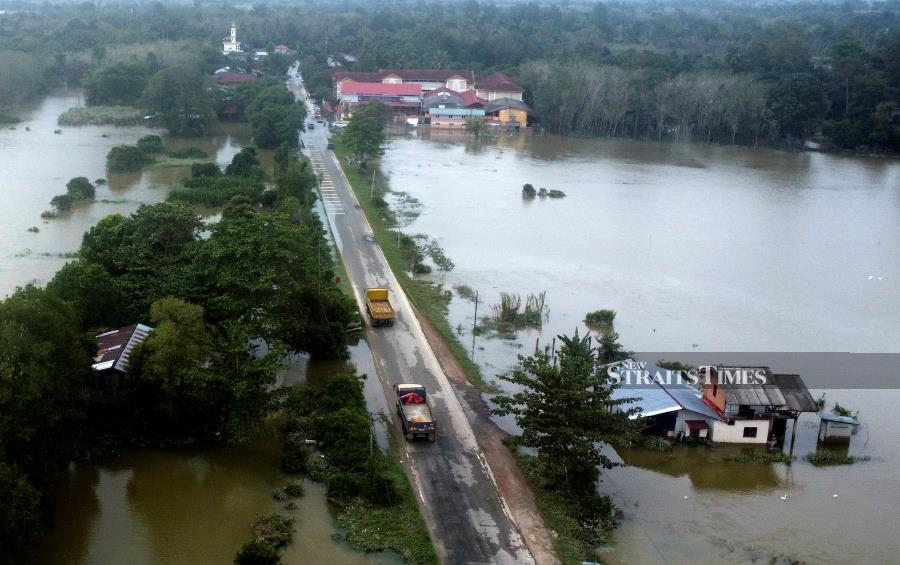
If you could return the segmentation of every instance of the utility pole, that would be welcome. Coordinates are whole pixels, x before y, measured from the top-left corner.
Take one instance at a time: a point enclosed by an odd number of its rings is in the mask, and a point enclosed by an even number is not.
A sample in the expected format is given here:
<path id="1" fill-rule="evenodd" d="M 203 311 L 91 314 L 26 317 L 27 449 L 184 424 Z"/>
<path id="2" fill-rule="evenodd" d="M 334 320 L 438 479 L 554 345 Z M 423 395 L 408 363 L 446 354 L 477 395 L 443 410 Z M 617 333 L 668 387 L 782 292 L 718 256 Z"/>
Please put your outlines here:
<path id="1" fill-rule="evenodd" d="M 475 348 L 476 336 L 477 318 L 477 314 L 479 299 L 479 294 L 476 289 L 475 299 L 474 314 L 473 319 L 472 342 L 472 358 L 474 359 Z"/>
<path id="2" fill-rule="evenodd" d="M 370 193 L 370 200 L 374 199 L 373 198 L 374 192 L 374 188 L 376 171 L 374 169 L 373 171 L 371 184 Z"/>

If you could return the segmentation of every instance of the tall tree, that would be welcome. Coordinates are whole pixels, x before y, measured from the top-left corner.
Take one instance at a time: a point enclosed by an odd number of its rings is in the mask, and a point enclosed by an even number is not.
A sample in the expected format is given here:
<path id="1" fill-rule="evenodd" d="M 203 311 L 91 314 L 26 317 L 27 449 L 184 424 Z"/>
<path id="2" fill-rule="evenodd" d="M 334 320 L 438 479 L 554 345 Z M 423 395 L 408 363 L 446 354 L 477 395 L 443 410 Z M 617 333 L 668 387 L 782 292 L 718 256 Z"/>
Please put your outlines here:
<path id="1" fill-rule="evenodd" d="M 205 133 L 213 117 L 213 105 L 210 93 L 211 89 L 207 86 L 205 78 L 198 67 L 191 65 L 182 65 L 167 68 L 157 73 L 150 78 L 144 91 L 140 103 L 144 108 L 153 113 L 173 135 L 201 135 Z"/>
<path id="2" fill-rule="evenodd" d="M 390 118 L 390 108 L 378 101 L 370 101 L 355 108 L 347 126 L 342 135 L 344 142 L 358 165 L 364 167 L 369 159 L 383 154 L 384 150 L 383 146 L 386 140 L 386 133 L 385 129 Z"/>
<path id="3" fill-rule="evenodd" d="M 626 443 L 632 438 L 633 431 L 628 412 L 619 412 L 612 409 L 626 401 L 611 398 L 615 385 L 604 368 L 598 365 L 597 349 L 593 347 L 591 335 L 579 336 L 577 332 L 572 336 L 559 336 L 561 343 L 554 360 L 543 354 L 519 358 L 519 366 L 511 373 L 500 378 L 522 388 L 521 392 L 495 397 L 497 415 L 514 415 L 522 433 L 513 439 L 514 444 L 535 449 L 544 477 L 549 484 L 560 485 L 560 490 L 572 495 L 592 493 L 599 475 L 599 467 L 610 468 L 616 464 L 603 452 L 602 445 Z"/>

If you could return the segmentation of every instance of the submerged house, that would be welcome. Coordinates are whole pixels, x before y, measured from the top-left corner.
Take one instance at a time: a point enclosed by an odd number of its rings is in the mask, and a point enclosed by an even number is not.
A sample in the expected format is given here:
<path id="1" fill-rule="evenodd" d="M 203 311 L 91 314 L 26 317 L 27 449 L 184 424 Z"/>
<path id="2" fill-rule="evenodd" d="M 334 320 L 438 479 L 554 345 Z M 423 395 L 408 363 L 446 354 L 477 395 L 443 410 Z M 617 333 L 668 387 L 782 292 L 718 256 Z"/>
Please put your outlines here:
<path id="1" fill-rule="evenodd" d="M 640 411 L 631 417 L 645 420 L 644 432 L 678 438 L 708 439 L 721 443 L 766 443 L 771 439 L 783 439 L 788 419 L 796 420 L 801 412 L 816 412 L 815 402 L 799 375 L 776 375 L 767 367 L 707 367 L 700 390 L 678 379 L 676 373 L 648 363 L 642 363 L 639 370 L 650 378 L 644 384 L 624 383 L 612 393 L 615 399 L 638 398 L 618 407 L 622 411 L 637 407 Z M 755 382 L 736 382 L 734 375 L 751 373 L 758 377 Z M 624 362 L 623 367 L 635 366 L 631 360 Z"/>
<path id="2" fill-rule="evenodd" d="M 815 402 L 800 375 L 785 375 L 772 373 L 769 367 L 732 367 L 718 366 L 709 368 L 709 381 L 703 385 L 703 397 L 705 402 L 715 407 L 725 420 L 714 425 L 713 434 L 715 441 L 731 443 L 764 443 L 772 439 L 784 438 L 787 420 L 794 420 L 796 430 L 796 420 L 802 412 L 817 412 Z M 754 384 L 734 381 L 735 375 L 752 374 L 760 376 L 761 382 Z"/>
<path id="3" fill-rule="evenodd" d="M 700 391 L 683 383 L 673 382 L 664 377 L 647 384 L 623 384 L 613 392 L 612 399 L 637 399 L 616 407 L 623 412 L 638 407 L 638 412 L 632 415 L 630 419 L 640 419 L 643 425 L 642 429 L 646 433 L 678 439 L 688 438 L 701 439 L 711 439 L 711 431 L 715 421 L 720 421 L 722 417 L 716 409 L 705 402 Z M 641 369 L 651 376 L 661 375 L 666 376 L 674 373 L 649 363 L 641 364 Z"/>
<path id="4" fill-rule="evenodd" d="M 124 376 L 127 371 L 129 359 L 134 348 L 145 340 L 151 331 L 151 327 L 141 324 L 134 324 L 96 335 L 99 350 L 91 367 L 98 372 L 99 380 L 99 388 L 104 391 L 116 391 L 122 386 Z"/>

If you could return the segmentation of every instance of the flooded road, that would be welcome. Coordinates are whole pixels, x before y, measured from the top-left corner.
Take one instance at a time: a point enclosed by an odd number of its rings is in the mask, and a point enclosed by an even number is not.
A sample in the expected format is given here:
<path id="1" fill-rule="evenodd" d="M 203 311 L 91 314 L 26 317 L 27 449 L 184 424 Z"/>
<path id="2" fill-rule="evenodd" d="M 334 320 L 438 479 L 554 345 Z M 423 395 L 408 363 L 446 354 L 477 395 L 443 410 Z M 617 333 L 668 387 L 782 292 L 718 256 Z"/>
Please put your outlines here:
<path id="1" fill-rule="evenodd" d="M 434 236 L 457 266 L 449 273 L 432 276 L 449 288 L 465 284 L 480 293 L 479 318 L 504 290 L 525 295 L 545 291 L 550 313 L 541 329 L 520 332 L 515 340 L 472 337 L 474 303 L 454 295 L 449 320 L 489 381 L 514 365 L 518 354 L 532 354 L 537 339 L 543 347 L 559 334 L 585 330 L 584 314 L 604 307 L 617 310 L 616 327 L 626 348 L 638 351 L 813 351 L 900 352 L 900 161 L 754 150 L 744 148 L 520 136 L 475 143 L 454 135 L 393 140 L 381 164 L 393 188 L 421 201 L 420 215 L 403 231 Z M 895 417 L 900 395 L 896 385 L 890 390 L 828 390 L 827 398 L 859 411 L 863 424 L 848 450 L 873 460 L 845 467 L 817 468 L 799 459 L 794 465 L 722 462 L 735 448 L 679 448 L 665 455 L 636 449 L 619 455 L 631 465 L 606 473 L 600 489 L 612 495 L 626 517 L 601 559 L 605 563 L 735 563 L 798 560 L 828 563 L 880 563 L 896 561 L 900 543 L 895 534 L 900 496 L 900 421 Z M 819 417 L 807 413 L 800 419 L 794 455 L 815 451 Z M 566 192 L 565 199 L 521 199 L 524 183 Z M 888 382 L 900 383 L 897 367 L 885 367 Z"/>
<path id="2" fill-rule="evenodd" d="M 21 113 L 22 122 L 11 128 L 7 126 L 0 127 L 0 200 L 0 296 L 5 296 L 18 286 L 33 281 L 45 284 L 67 260 L 64 255 L 78 250 L 83 233 L 104 216 L 115 213 L 130 214 L 142 203 L 153 203 L 165 200 L 168 190 L 189 174 L 189 163 L 183 166 L 149 166 L 143 172 L 107 175 L 105 168 L 106 155 L 112 147 L 123 144 L 134 144 L 142 135 L 162 133 L 148 128 L 100 126 L 64 127 L 57 125 L 57 117 L 66 109 L 84 104 L 81 89 L 58 90 L 34 107 Z M 221 165 L 227 164 L 249 139 L 249 131 L 245 124 L 227 124 L 218 135 L 195 139 L 164 139 L 168 148 L 199 146 Z M 91 180 L 107 179 L 107 184 L 97 186 L 95 202 L 77 203 L 71 211 L 49 220 L 40 219 L 41 211 L 50 209 L 49 201 L 54 196 L 66 192 L 65 184 L 75 176 L 84 176 Z M 28 232 L 30 227 L 38 227 L 39 233 Z"/>

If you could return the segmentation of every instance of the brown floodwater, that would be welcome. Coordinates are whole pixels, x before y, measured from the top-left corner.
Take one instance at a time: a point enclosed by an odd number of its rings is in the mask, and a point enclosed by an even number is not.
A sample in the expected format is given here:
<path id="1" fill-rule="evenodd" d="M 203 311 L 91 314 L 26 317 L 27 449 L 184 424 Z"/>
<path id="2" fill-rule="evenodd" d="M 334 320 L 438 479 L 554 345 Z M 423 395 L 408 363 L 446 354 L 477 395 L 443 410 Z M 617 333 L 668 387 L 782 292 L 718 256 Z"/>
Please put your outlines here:
<path id="1" fill-rule="evenodd" d="M 434 236 L 456 264 L 454 271 L 431 277 L 447 286 L 466 285 L 480 293 L 479 318 L 506 290 L 524 295 L 545 291 L 549 313 L 541 329 L 521 331 L 515 339 L 472 337 L 474 303 L 454 295 L 448 317 L 488 380 L 510 369 L 519 354 L 529 354 L 561 333 L 586 332 L 584 314 L 603 307 L 617 310 L 616 327 L 626 348 L 637 351 L 706 352 L 900 352 L 900 161 L 730 147 L 535 136 L 502 137 L 479 144 L 456 135 L 394 138 L 381 163 L 393 190 L 405 192 L 420 202 L 420 215 L 403 231 Z M 884 367 L 886 390 L 826 390 L 829 407 L 835 401 L 859 411 L 862 424 L 848 451 L 872 459 L 852 466 L 816 468 L 801 459 L 816 448 L 818 416 L 806 413 L 799 421 L 794 454 L 802 457 L 794 465 L 724 463 L 721 458 L 741 448 L 676 447 L 670 454 L 636 449 L 616 454 L 629 465 L 605 473 L 600 489 L 612 495 L 625 517 L 600 559 L 605 563 L 736 563 L 799 560 L 812 563 L 889 563 L 900 555 L 900 419 L 900 375 L 896 365 Z M 565 199 L 521 199 L 524 183 L 566 192 Z M 505 418 L 498 423 L 514 432 L 514 423 Z"/>
<path id="2" fill-rule="evenodd" d="M 82 90 L 64 89 L 55 92 L 21 114 L 22 122 L 13 127 L 0 127 L 0 199 L 0 296 L 5 296 L 19 286 L 29 282 L 46 283 L 67 260 L 63 255 L 76 251 L 80 245 L 83 233 L 104 216 L 115 213 L 130 214 L 142 203 L 164 202 L 169 189 L 189 174 L 189 166 L 151 166 L 140 172 L 106 175 L 105 157 L 112 147 L 123 144 L 134 144 L 141 136 L 162 131 L 143 127 L 122 127 L 102 126 L 64 127 L 57 124 L 57 117 L 69 107 L 84 105 Z M 215 135 L 194 139 L 165 138 L 166 146 L 172 148 L 196 146 L 202 148 L 221 165 L 227 164 L 249 139 L 249 130 L 244 124 L 227 124 Z M 96 201 L 77 203 L 71 211 L 49 220 L 40 218 L 41 211 L 50 209 L 49 201 L 53 196 L 64 193 L 66 183 L 75 176 L 84 176 L 91 180 L 107 179 L 107 184 L 97 186 Z M 38 227 L 38 233 L 28 232 L 30 227 Z"/>
<path id="3" fill-rule="evenodd" d="M 55 523 L 19 560 L 23 565 L 212 564 L 231 563 L 237 550 L 252 537 L 250 525 L 256 515 L 277 512 L 295 517 L 294 543 L 282 552 L 282 562 L 289 565 L 316 563 L 395 564 L 404 562 L 396 553 L 360 554 L 339 539 L 342 532 L 326 499 L 323 485 L 304 481 L 305 495 L 295 501 L 297 509 L 287 510 L 272 498 L 272 490 L 298 479 L 280 472 L 277 434 L 272 427 L 251 444 L 202 450 L 128 449 L 119 456 L 92 464 L 72 464 L 59 484 Z M 13 129 L 0 128 L 0 198 L 0 298 L 29 282 L 45 283 L 68 260 L 62 255 L 78 250 L 83 233 L 104 216 L 113 213 L 131 214 L 140 204 L 164 201 L 169 189 L 189 173 L 189 166 L 150 166 L 140 173 L 105 175 L 105 156 L 112 146 L 135 143 L 141 136 L 159 131 L 141 127 L 58 127 L 57 116 L 68 108 L 84 104 L 80 89 L 59 90 L 22 113 L 23 121 Z M 366 342 L 362 341 L 350 347 L 350 362 L 312 362 L 304 355 L 289 357 L 287 367 L 279 376 L 279 385 L 289 385 L 319 379 L 330 372 L 354 367 L 374 377 L 374 363 Z M 250 140 L 246 124 L 223 125 L 218 133 L 199 139 L 164 139 L 168 148 L 199 146 L 223 166 Z M 72 212 L 44 222 L 39 216 L 54 195 L 65 192 L 65 183 L 74 176 L 108 179 L 108 184 L 97 186 L 96 202 L 79 204 Z M 380 417 L 389 407 L 376 378 L 366 379 L 365 396 L 375 419 L 379 446 L 387 449 L 387 433 Z M 270 152 L 260 152 L 263 165 L 272 165 Z M 38 226 L 38 234 L 26 231 L 30 226 Z"/>

